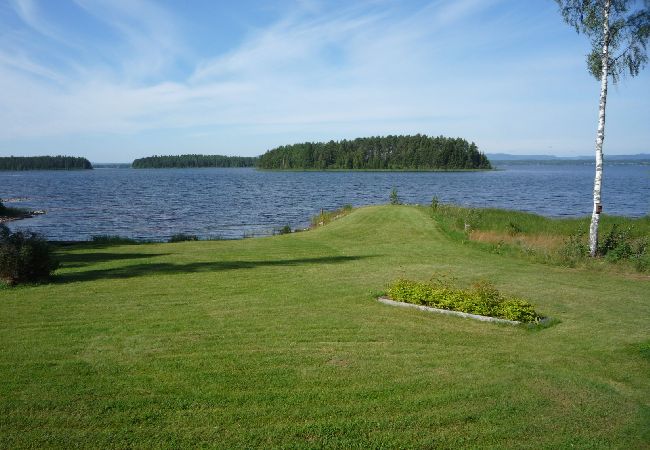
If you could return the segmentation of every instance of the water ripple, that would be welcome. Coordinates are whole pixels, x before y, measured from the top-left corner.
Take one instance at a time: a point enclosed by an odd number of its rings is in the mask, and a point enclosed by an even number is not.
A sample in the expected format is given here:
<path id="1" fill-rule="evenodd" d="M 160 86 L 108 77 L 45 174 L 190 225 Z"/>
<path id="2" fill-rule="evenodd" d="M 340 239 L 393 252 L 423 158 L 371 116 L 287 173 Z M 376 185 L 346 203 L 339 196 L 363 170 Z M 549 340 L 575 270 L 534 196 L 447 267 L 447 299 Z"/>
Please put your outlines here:
<path id="1" fill-rule="evenodd" d="M 287 224 L 295 228 L 307 226 L 312 215 L 347 204 L 356 206 L 387 203 L 391 189 L 396 187 L 402 202 L 428 204 L 435 194 L 441 201 L 471 206 L 516 209 L 554 217 L 583 216 L 591 213 L 591 196 L 594 166 L 577 164 L 555 165 L 502 164 L 499 171 L 450 173 L 440 172 L 261 172 L 250 169 L 180 169 L 158 170 L 102 169 L 76 172 L 0 172 L 0 198 L 26 198 L 14 206 L 46 210 L 48 214 L 13 223 L 12 227 L 37 231 L 54 240 L 83 240 L 99 234 L 117 234 L 138 239 L 166 240 L 175 233 L 190 233 L 205 238 L 239 238 L 250 235 L 266 235 Z M 604 180 L 603 201 L 606 213 L 639 217 L 650 212 L 650 174 L 647 167 L 638 165 L 607 166 Z"/>

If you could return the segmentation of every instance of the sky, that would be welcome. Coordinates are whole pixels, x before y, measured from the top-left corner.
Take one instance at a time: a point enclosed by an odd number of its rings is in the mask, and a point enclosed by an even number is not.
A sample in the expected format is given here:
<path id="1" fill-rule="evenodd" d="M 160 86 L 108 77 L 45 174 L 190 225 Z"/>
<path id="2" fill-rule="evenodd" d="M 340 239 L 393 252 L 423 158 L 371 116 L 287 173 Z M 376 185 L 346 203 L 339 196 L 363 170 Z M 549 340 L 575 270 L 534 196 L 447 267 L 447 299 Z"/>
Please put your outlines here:
<path id="1" fill-rule="evenodd" d="M 586 70 L 585 56 L 589 50 L 589 41 L 564 23 L 553 0 L 373 0 L 363 1 L 311 0 L 261 1 L 181 0 L 0 0 L 0 156 L 58 154 L 85 156 L 93 162 L 126 162 L 148 155 L 193 153 L 256 156 L 276 146 L 308 141 L 324 141 L 393 134 L 423 134 L 466 138 L 486 153 L 591 155 L 594 147 L 600 85 Z M 632 154 L 650 151 L 650 72 L 649 68 L 633 79 L 628 77 L 609 89 L 604 154 Z"/>

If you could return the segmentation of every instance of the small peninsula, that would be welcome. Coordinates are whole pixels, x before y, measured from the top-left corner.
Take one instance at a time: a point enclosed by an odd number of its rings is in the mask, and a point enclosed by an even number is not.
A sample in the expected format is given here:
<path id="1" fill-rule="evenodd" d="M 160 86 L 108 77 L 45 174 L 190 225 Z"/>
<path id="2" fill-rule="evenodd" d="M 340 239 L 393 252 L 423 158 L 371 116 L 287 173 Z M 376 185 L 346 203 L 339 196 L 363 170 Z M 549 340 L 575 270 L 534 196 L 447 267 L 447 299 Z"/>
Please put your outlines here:
<path id="1" fill-rule="evenodd" d="M 434 137 L 418 134 L 417 135 L 374 137 L 359 138 L 352 140 L 330 141 L 326 143 L 316 143 L 308 142 L 278 147 L 268 151 L 259 158 L 257 165 L 259 169 L 292 170 L 442 170 L 465 170 L 492 169 L 491 165 L 485 154 L 479 151 L 477 145 L 461 138 Z"/>
<path id="2" fill-rule="evenodd" d="M 83 157 L 76 157 L 59 155 L 57 156 L 40 156 L 20 157 L 14 156 L 4 157 L 0 157 L 0 171 L 50 170 L 88 170 L 93 169 L 92 165 L 89 160 Z"/>
<path id="3" fill-rule="evenodd" d="M 16 220 L 19 220 L 33 217 L 37 215 L 45 214 L 45 211 L 41 210 L 32 211 L 21 208 L 17 208 L 9 207 L 5 206 L 2 199 L 0 199 L 0 224 Z"/>
<path id="4" fill-rule="evenodd" d="M 207 167 L 220 168 L 231 168 L 254 167 L 257 157 L 231 156 L 213 155 L 185 154 L 185 155 L 153 156 L 135 159 L 131 166 L 136 169 L 159 168 L 203 168 Z"/>

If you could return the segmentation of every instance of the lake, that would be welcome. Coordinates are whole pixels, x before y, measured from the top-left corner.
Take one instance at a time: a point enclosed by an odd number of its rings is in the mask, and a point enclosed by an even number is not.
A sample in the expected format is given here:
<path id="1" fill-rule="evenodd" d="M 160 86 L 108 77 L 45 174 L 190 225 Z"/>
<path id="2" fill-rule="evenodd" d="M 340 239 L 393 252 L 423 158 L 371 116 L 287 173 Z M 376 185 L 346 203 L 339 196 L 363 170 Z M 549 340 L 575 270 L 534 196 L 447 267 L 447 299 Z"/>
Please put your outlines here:
<path id="1" fill-rule="evenodd" d="M 9 224 L 12 229 L 26 229 L 40 233 L 52 240 L 86 240 L 95 235 L 117 235 L 144 240 L 165 240 L 175 233 L 195 234 L 202 238 L 237 238 L 270 234 L 287 224 L 294 228 L 307 227 L 311 217 L 322 209 L 329 210 L 348 204 L 355 206 L 388 203 L 391 189 L 395 186 L 402 202 L 426 204 L 435 196 L 442 202 L 481 207 L 495 207 L 533 212 L 553 217 L 590 215 L 594 169 L 593 164 L 585 162 L 546 163 L 496 162 L 498 170 L 483 172 L 272 172 L 249 169 L 97 169 L 90 171 L 68 171 L 0 172 L 0 198 L 27 198 L 10 206 L 47 210 L 47 214 Z M 650 166 L 639 164 L 610 164 L 605 167 L 603 194 L 604 213 L 637 217 L 650 213 Z"/>

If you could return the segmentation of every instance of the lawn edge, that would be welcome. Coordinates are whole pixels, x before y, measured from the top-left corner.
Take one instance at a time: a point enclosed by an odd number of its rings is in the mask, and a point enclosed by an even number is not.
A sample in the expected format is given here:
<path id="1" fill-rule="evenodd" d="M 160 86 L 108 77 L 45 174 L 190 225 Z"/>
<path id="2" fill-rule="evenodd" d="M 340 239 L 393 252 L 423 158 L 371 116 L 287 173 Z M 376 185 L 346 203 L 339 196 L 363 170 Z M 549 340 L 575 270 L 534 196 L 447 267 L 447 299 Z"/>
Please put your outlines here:
<path id="1" fill-rule="evenodd" d="M 486 316 L 456 311 L 448 310 L 421 305 L 403 302 L 399 302 L 383 296 L 376 299 L 380 302 L 387 305 L 399 307 L 420 309 L 419 310 L 455 316 L 488 322 L 500 323 L 512 325 L 519 325 L 523 322 Z"/>

